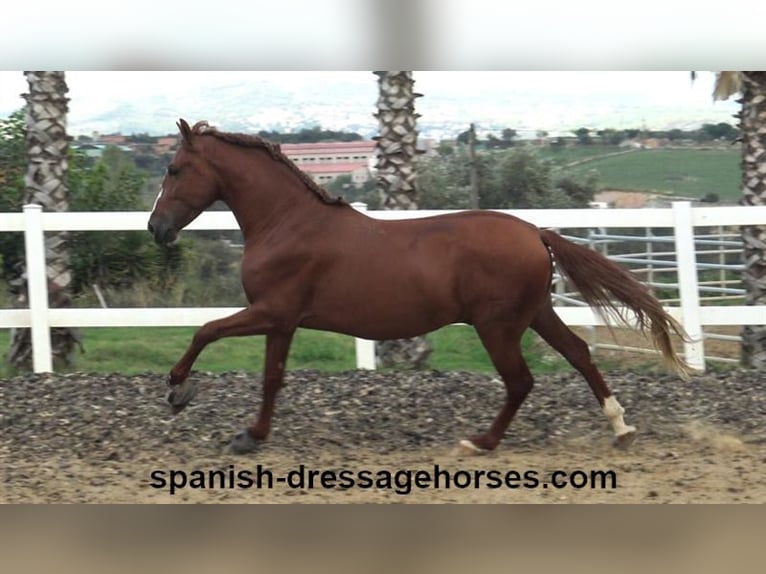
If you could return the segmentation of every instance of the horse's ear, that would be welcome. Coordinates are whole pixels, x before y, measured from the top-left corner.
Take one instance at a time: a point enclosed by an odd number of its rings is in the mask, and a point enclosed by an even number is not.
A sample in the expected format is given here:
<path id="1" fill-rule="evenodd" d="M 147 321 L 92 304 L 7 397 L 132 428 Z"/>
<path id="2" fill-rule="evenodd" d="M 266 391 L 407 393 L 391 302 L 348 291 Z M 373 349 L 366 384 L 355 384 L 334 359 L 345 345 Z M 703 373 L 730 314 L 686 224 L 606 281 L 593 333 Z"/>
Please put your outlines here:
<path id="1" fill-rule="evenodd" d="M 183 144 L 190 147 L 192 138 L 192 131 L 188 123 L 183 119 L 179 119 L 177 125 L 179 129 L 183 139 Z"/>

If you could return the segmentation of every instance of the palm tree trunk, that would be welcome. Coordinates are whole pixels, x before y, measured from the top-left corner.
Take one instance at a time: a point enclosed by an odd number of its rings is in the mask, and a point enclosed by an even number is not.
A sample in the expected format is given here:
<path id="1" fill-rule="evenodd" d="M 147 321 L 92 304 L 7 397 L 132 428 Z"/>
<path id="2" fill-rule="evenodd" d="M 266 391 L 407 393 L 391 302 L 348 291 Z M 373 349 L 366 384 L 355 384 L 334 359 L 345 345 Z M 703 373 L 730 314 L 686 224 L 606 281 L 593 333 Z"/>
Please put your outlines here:
<path id="1" fill-rule="evenodd" d="M 742 205 L 766 205 L 766 72 L 741 72 L 742 109 L 740 121 L 743 142 L 742 146 Z M 741 231 L 744 244 L 744 256 L 745 268 L 743 275 L 747 305 L 766 305 L 766 226 L 743 226 Z M 744 366 L 766 371 L 766 326 L 743 326 L 742 335 L 742 362 Z"/>
<path id="2" fill-rule="evenodd" d="M 411 72 L 375 72 L 379 77 L 379 97 L 375 116 L 378 120 L 380 133 L 378 141 L 377 185 L 384 209 L 417 209 L 416 159 L 417 155 L 417 138 L 416 121 L 420 114 L 415 114 L 415 98 L 421 95 L 413 92 L 414 83 Z"/>
<path id="3" fill-rule="evenodd" d="M 68 109 L 67 86 L 64 72 L 25 72 L 30 92 L 24 95 L 27 103 L 26 112 L 26 141 L 28 165 L 25 181 L 25 203 L 34 203 L 42 205 L 45 211 L 67 211 L 69 203 L 69 195 L 66 183 L 68 144 L 66 121 Z M 68 232 L 48 232 L 45 241 L 48 276 L 49 302 L 50 307 L 65 307 L 70 305 L 69 286 L 71 282 L 67 244 Z M 80 341 L 76 329 L 56 328 L 51 331 L 51 342 L 54 361 L 71 364 L 74 347 Z M 31 337 L 28 329 L 21 329 L 14 332 L 8 359 L 15 368 L 27 369 L 31 367 Z"/>
<path id="4" fill-rule="evenodd" d="M 415 113 L 415 99 L 421 95 L 414 92 L 414 82 L 411 71 L 380 71 L 374 73 L 378 76 L 379 94 L 376 117 L 379 123 L 377 175 L 377 186 L 383 209 L 417 209 L 417 183 L 416 178 L 417 138 L 416 121 L 419 115 Z M 424 337 L 379 342 L 377 346 L 378 363 L 383 367 L 416 368 L 423 366 L 431 352 L 431 346 Z"/>

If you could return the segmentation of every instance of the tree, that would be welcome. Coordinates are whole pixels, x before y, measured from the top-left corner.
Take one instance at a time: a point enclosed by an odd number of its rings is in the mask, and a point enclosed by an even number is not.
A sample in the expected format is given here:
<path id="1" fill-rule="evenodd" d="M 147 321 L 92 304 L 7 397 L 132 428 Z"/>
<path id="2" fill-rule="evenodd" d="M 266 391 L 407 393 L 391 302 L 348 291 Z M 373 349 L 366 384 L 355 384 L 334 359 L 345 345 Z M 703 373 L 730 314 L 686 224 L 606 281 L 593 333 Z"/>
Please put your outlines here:
<path id="1" fill-rule="evenodd" d="M 436 148 L 436 151 L 439 156 L 449 156 L 455 153 L 455 150 L 453 146 L 446 142 L 442 141 Z"/>
<path id="2" fill-rule="evenodd" d="M 498 138 L 492 134 L 488 134 L 486 141 L 484 145 L 486 149 L 504 149 L 509 147 L 508 143 Z M 472 142 L 475 148 L 477 141 L 475 136 Z M 469 146 L 472 144 L 469 142 Z"/>
<path id="3" fill-rule="evenodd" d="M 624 131 L 620 131 L 615 129 L 607 128 L 608 129 L 599 130 L 597 133 L 601 139 L 602 143 L 605 145 L 619 145 L 625 139 L 625 135 Z"/>
<path id="4" fill-rule="evenodd" d="M 379 94 L 375 116 L 378 120 L 380 134 L 377 141 L 378 156 L 377 161 L 377 184 L 383 209 L 417 209 L 418 194 L 416 165 L 417 151 L 417 136 L 416 121 L 419 115 L 415 113 L 415 99 L 421 95 L 414 92 L 414 80 L 410 71 L 377 71 Z M 378 355 L 382 366 L 397 366 L 407 368 L 414 368 L 424 365 L 431 352 L 431 346 L 424 337 L 419 338 L 379 342 Z"/>
<path id="5" fill-rule="evenodd" d="M 24 110 L 19 110 L 6 119 L 0 120 L 0 212 L 18 211 L 23 202 L 24 194 L 24 177 L 26 166 L 25 131 Z M 0 275 L 6 278 L 14 276 L 20 279 L 22 272 L 19 267 L 23 251 L 23 238 L 21 233 L 0 233 Z"/>
<path id="6" fill-rule="evenodd" d="M 540 158 L 529 145 L 490 153 L 477 153 L 473 161 L 464 148 L 452 156 L 435 156 L 418 163 L 419 206 L 425 209 L 465 209 L 472 208 L 470 185 L 470 165 L 476 165 L 480 192 L 479 208 L 486 209 L 540 208 L 568 208 L 587 207 L 595 192 L 597 182 L 592 178 L 582 181 L 567 177 L 556 177 L 552 162 Z"/>
<path id="7" fill-rule="evenodd" d="M 590 135 L 590 129 L 583 127 L 578 129 L 573 132 L 577 138 L 579 144 L 584 145 L 589 145 L 593 143 L 593 141 Z"/>
<path id="8" fill-rule="evenodd" d="M 354 183 L 351 175 L 341 175 L 323 186 L 330 195 L 335 196 L 342 196 L 348 203 L 359 202 L 366 203 L 369 209 L 377 209 L 379 204 L 376 194 L 376 183 L 371 179 L 369 179 L 359 186 Z"/>
<path id="9" fill-rule="evenodd" d="M 528 147 L 521 147 L 493 155 L 491 165 L 484 164 L 485 174 L 482 178 L 482 182 L 487 182 L 482 186 L 480 207 L 484 209 L 511 209 L 570 208 L 587 207 L 588 202 L 592 200 L 595 189 L 595 181 L 590 180 L 583 183 L 566 177 L 555 181 L 551 162 L 540 158 Z"/>
<path id="10" fill-rule="evenodd" d="M 565 204 L 561 208 L 586 208 L 593 199 L 596 189 L 596 180 L 592 177 L 583 182 L 577 181 L 570 177 L 564 177 L 555 182 L 553 190 L 557 193 L 562 193 L 566 199 Z"/>
<path id="11" fill-rule="evenodd" d="M 451 154 L 432 157 L 418 163 L 418 179 L 419 207 L 423 209 L 469 209 L 475 207 L 472 202 L 472 193 L 470 185 L 470 168 L 471 160 L 466 149 L 461 149 Z M 486 154 L 477 155 L 476 165 L 480 172 L 485 162 Z"/>
<path id="12" fill-rule="evenodd" d="M 13 187 L 20 202 L 23 195 L 23 171 L 20 167 L 26 158 L 26 151 L 24 145 L 24 110 L 18 110 L 5 119 L 0 120 L 0 184 L 4 189 L 1 200 L 9 201 L 6 191 L 9 187 Z M 12 205 L 0 204 L 4 210 L 8 211 L 10 207 L 16 207 L 16 201 Z"/>
<path id="13" fill-rule="evenodd" d="M 364 139 L 361 135 L 355 132 L 348 132 L 324 129 L 317 125 L 310 128 L 303 128 L 296 132 L 289 132 L 285 133 L 274 130 L 262 130 L 258 132 L 259 136 L 275 143 L 315 143 L 327 141 L 337 141 L 346 142 L 359 141 Z"/>
<path id="14" fill-rule="evenodd" d="M 72 293 L 76 295 L 97 284 L 102 288 L 128 288 L 141 278 L 152 281 L 159 273 L 159 249 L 146 233 L 138 231 L 102 232 L 72 232 L 69 243 L 72 275 Z M 70 177 L 70 198 L 71 208 L 76 211 L 123 211 L 138 210 L 144 207 L 141 196 L 146 174 L 139 171 L 131 158 L 116 146 L 107 146 L 102 155 L 91 168 L 85 169 L 80 166 L 82 160 L 80 155 L 72 157 L 71 166 L 75 168 L 76 178 Z"/>
<path id="15" fill-rule="evenodd" d="M 766 72 L 759 71 L 741 72 L 718 72 L 714 92 L 714 99 L 726 99 L 735 94 L 740 93 L 741 110 L 738 114 L 742 145 L 742 196 L 739 204 L 746 206 L 766 206 Z M 766 225 L 742 226 L 741 230 L 744 247 L 744 262 L 743 281 L 746 292 L 746 305 L 766 305 Z M 766 371 L 766 325 L 749 325 L 742 328 L 742 362 L 744 366 Z"/>
<path id="16" fill-rule="evenodd" d="M 491 174 L 481 192 L 481 200 L 480 207 L 484 209 L 520 209 L 536 207 L 541 207 L 541 198 L 547 196 L 551 188 L 551 182 L 550 163 L 538 161 L 533 153 L 525 148 L 518 148 L 495 156 L 496 163 L 491 169 Z"/>
<path id="17" fill-rule="evenodd" d="M 24 95 L 26 102 L 26 146 L 28 165 L 25 180 L 25 203 L 34 203 L 42 205 L 45 211 L 67 211 L 69 206 L 69 195 L 66 183 L 69 145 L 66 130 L 66 123 L 68 108 L 67 87 L 64 71 L 43 72 L 27 71 L 25 75 L 29 86 L 29 93 Z M 71 277 L 67 244 L 68 232 L 48 232 L 45 239 L 46 258 L 48 274 L 49 306 L 58 308 L 69 306 L 71 302 L 70 289 Z M 74 347 L 79 341 L 79 335 L 76 329 L 66 328 L 51 329 L 51 344 L 53 359 L 71 365 Z M 32 354 L 30 329 L 18 329 L 13 334 L 8 360 L 15 368 L 30 368 Z"/>
<path id="18" fill-rule="evenodd" d="M 704 140 L 716 140 L 720 139 L 725 140 L 734 140 L 739 136 L 737 129 L 730 124 L 725 122 L 721 122 L 716 124 L 704 123 L 700 129 L 701 134 L 704 138 Z"/>
<path id="19" fill-rule="evenodd" d="M 508 128 L 503 129 L 501 134 L 503 142 L 504 142 L 506 147 L 512 147 L 515 143 L 515 138 L 518 137 L 518 132 L 514 129 Z"/>
<path id="20" fill-rule="evenodd" d="M 675 128 L 668 131 L 667 136 L 668 139 L 673 142 L 683 139 L 685 136 L 685 132 L 677 128 Z"/>
<path id="21" fill-rule="evenodd" d="M 377 140 L 377 182 L 384 209 L 417 209 L 416 161 L 417 155 L 417 138 L 416 121 L 419 115 L 415 113 L 415 99 L 421 95 L 414 92 L 414 82 L 411 72 L 375 72 L 379 77 L 379 96 L 376 117 L 378 119 L 380 134 Z"/>
<path id="22" fill-rule="evenodd" d="M 69 233 L 68 244 L 72 280 L 69 294 L 74 298 L 82 296 L 95 282 L 104 290 L 132 290 L 140 283 L 145 283 L 152 293 L 175 289 L 175 275 L 184 268 L 185 239 L 169 247 L 158 247 L 147 233 L 138 231 L 98 232 L 81 231 Z M 93 162 L 81 152 L 69 148 L 66 182 L 71 211 L 133 211 L 147 208 L 141 193 L 147 174 L 138 169 L 130 155 L 114 146 L 108 146 L 100 159 Z M 6 119 L 0 119 L 0 211 L 18 211 L 24 203 L 25 192 L 24 177 L 27 164 L 25 145 L 25 112 L 21 110 Z M 24 296 L 25 285 L 23 279 L 24 246 L 22 233 L 0 233 L 0 278 L 10 284 L 18 296 Z"/>

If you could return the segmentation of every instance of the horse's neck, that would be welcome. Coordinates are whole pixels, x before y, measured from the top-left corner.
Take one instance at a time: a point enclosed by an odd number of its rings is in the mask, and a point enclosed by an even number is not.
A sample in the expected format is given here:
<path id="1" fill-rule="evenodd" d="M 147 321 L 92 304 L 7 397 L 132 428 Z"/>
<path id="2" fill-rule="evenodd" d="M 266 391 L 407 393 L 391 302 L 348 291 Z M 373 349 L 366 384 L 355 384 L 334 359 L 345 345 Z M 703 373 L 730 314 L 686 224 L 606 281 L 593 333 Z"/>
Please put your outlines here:
<path id="1" fill-rule="evenodd" d="M 279 164 L 267 164 L 266 169 L 260 170 L 256 167 L 254 176 L 242 177 L 238 174 L 232 174 L 226 178 L 228 182 L 223 198 L 235 216 L 242 230 L 246 241 L 256 241 L 259 237 L 269 233 L 276 227 L 286 224 L 304 230 L 320 225 L 333 207 L 318 201 L 313 192 L 293 173 L 283 174 Z M 271 159 L 261 159 L 262 162 L 271 162 Z"/>

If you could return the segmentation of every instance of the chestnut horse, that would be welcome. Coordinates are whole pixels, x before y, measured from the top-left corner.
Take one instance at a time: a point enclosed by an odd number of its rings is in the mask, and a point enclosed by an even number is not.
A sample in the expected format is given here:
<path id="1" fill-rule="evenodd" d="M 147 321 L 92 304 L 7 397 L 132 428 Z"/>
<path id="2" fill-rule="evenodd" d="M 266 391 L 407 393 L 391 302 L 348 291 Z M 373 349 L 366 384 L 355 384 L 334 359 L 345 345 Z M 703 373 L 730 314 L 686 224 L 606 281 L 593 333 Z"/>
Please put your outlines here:
<path id="1" fill-rule="evenodd" d="M 231 316 L 204 324 L 195 334 L 189 348 L 169 373 L 169 404 L 179 413 L 197 392 L 187 379 L 195 359 L 209 343 L 228 336 L 266 335 L 262 406 L 255 422 L 234 437 L 229 447 L 235 453 L 251 452 L 269 433 L 276 395 L 281 386 L 290 345 L 297 327 L 325 330 L 373 340 L 412 338 L 456 322 L 473 325 L 506 387 L 506 400 L 489 429 L 460 442 L 464 450 L 478 452 L 494 450 L 534 383 L 521 352 L 520 339 L 529 326 L 582 373 L 614 430 L 617 445 L 626 446 L 634 439 L 635 428 L 624 423 L 623 410 L 593 363 L 587 345 L 562 322 L 551 305 L 550 294 L 553 261 L 594 307 L 618 312 L 615 300 L 634 313 L 640 329 L 649 331 L 658 350 L 680 372 L 686 367 L 671 347 L 670 333 L 685 335 L 681 326 L 666 313 L 648 289 L 628 272 L 597 253 L 517 218 L 489 211 L 473 211 L 400 221 L 377 220 L 360 213 L 339 198 L 332 198 L 284 155 L 277 146 L 255 136 L 221 132 L 201 121 L 192 127 L 180 119 L 181 144 L 167 170 L 147 227 L 159 244 L 171 243 L 179 232 L 217 199 L 227 203 L 245 236 L 240 276 L 249 305 Z"/>

